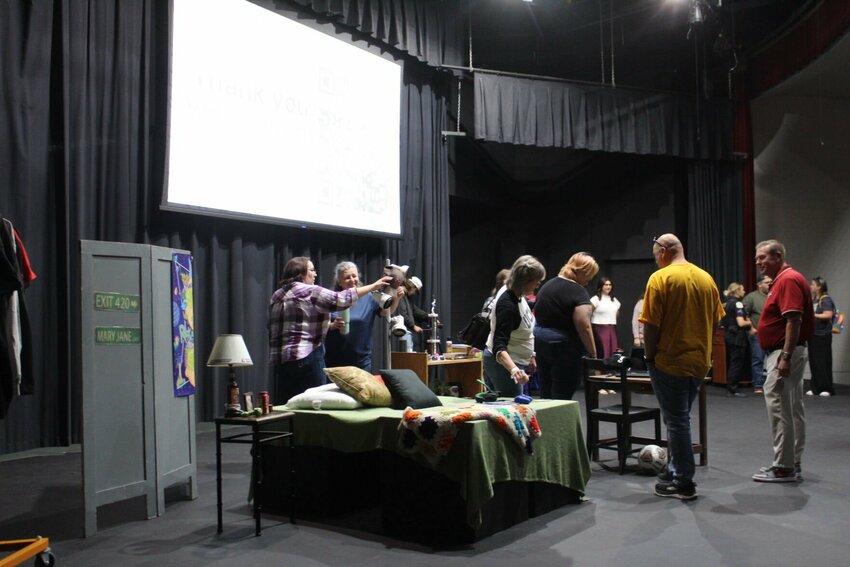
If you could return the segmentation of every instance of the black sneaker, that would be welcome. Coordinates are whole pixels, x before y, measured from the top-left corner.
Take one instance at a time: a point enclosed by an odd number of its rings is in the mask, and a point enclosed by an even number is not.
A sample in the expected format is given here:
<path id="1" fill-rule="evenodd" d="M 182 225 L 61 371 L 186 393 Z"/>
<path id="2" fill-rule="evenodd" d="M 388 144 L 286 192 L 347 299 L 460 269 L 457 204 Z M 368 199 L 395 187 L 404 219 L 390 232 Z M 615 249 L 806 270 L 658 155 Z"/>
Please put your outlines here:
<path id="1" fill-rule="evenodd" d="M 673 477 L 671 471 L 667 468 L 664 469 L 664 470 L 660 472 L 656 475 L 658 480 L 661 481 L 669 482 L 673 480 Z"/>
<path id="2" fill-rule="evenodd" d="M 655 494 L 660 497 L 677 498 L 684 501 L 692 500 L 697 498 L 696 489 L 696 484 L 692 482 L 687 484 L 675 480 L 667 482 L 663 481 L 656 484 L 655 489 Z"/>

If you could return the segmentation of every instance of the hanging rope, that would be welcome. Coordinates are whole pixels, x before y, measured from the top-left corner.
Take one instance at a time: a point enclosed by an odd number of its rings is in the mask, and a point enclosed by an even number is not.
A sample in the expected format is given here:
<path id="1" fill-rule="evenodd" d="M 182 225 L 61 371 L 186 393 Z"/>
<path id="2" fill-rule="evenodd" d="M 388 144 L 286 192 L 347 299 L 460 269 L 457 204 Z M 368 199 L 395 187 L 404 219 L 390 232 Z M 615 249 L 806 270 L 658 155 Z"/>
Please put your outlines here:
<path id="1" fill-rule="evenodd" d="M 611 52 L 610 56 L 611 62 L 611 85 L 615 87 L 616 85 L 615 72 L 614 41 L 614 0 L 610 0 L 609 4 L 610 10 L 610 30 Z"/>
<path id="2" fill-rule="evenodd" d="M 605 67 L 604 44 L 604 30 L 602 13 L 602 0 L 598 0 L 599 14 L 600 52 L 601 74 L 601 80 L 602 84 L 606 84 L 605 75 Z"/>

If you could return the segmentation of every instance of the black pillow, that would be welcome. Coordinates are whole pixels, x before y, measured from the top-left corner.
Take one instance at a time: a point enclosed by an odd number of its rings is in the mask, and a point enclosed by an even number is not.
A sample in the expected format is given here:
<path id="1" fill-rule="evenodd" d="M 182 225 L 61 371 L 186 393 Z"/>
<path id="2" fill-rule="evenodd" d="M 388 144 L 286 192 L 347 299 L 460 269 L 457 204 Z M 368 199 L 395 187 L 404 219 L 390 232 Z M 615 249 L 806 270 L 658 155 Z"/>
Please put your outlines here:
<path id="1" fill-rule="evenodd" d="M 392 408 L 397 409 L 404 409 L 408 406 L 415 409 L 443 406 L 438 398 L 422 381 L 412 369 L 387 369 L 378 371 L 392 395 Z"/>

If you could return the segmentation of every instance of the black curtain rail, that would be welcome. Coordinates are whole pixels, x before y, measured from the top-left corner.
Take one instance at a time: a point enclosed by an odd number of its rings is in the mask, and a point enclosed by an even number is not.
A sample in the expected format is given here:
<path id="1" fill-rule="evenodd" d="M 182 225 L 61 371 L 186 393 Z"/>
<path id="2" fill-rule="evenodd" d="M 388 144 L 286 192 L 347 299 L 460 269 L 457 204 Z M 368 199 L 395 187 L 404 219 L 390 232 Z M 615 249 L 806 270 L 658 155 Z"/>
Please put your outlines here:
<path id="1" fill-rule="evenodd" d="M 523 73 L 485 68 L 480 68 L 465 66 L 442 64 L 435 66 L 439 69 L 446 69 L 464 72 L 473 74 L 477 72 L 505 76 L 537 80 L 541 80 L 561 82 L 593 87 L 599 87 L 620 90 L 640 91 L 652 94 L 674 95 L 681 96 L 689 93 L 643 87 L 624 85 L 623 84 L 613 85 L 596 81 L 586 81 L 553 76 Z"/>

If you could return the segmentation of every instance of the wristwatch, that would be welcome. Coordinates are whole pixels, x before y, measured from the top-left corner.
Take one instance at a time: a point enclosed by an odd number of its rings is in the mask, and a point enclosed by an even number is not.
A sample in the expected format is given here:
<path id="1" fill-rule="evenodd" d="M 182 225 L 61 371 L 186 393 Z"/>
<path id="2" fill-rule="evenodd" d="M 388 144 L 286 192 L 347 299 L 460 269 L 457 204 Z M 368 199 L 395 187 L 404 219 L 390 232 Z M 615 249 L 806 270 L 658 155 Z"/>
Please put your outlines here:
<path id="1" fill-rule="evenodd" d="M 780 354 L 780 358 L 784 360 L 790 360 L 792 356 L 792 353 L 787 351 L 781 351 Z"/>

